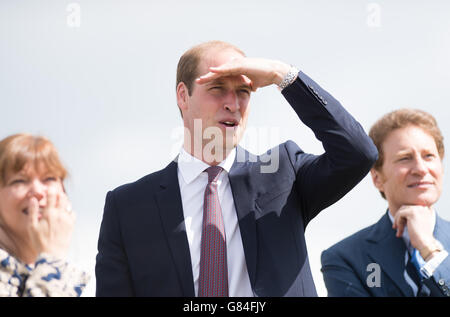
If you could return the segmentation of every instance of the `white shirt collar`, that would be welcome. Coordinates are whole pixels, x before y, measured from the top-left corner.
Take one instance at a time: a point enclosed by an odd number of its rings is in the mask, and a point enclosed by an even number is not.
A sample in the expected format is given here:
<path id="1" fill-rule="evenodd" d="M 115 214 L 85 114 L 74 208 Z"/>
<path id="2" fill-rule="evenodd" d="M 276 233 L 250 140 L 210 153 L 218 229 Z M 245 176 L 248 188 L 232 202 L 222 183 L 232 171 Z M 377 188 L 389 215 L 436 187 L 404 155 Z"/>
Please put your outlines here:
<path id="1" fill-rule="evenodd" d="M 412 248 L 413 249 L 410 243 L 410 240 L 407 226 L 405 226 L 402 237 L 409 251 L 411 252 Z M 432 219 L 433 228 L 433 232 L 435 227 L 436 221 L 436 214 L 433 208 L 432 210 L 432 214 L 433 220 Z M 389 209 L 388 208 L 388 212 L 389 218 L 392 224 L 394 223 L 394 218 L 391 213 Z"/>
<path id="2" fill-rule="evenodd" d="M 189 184 L 210 166 L 204 162 L 196 158 L 184 150 L 182 146 L 178 159 L 178 167 L 185 182 Z M 235 147 L 228 155 L 218 166 L 222 167 L 228 174 L 234 162 L 236 155 L 236 148 Z"/>

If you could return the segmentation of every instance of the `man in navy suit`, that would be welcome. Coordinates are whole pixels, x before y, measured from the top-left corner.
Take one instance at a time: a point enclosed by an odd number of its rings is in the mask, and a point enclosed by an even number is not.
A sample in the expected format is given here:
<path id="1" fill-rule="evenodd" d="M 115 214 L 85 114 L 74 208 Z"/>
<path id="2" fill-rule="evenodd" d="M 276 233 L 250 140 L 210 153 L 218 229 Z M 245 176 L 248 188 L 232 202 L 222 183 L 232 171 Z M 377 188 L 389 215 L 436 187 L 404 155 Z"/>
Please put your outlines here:
<path id="1" fill-rule="evenodd" d="M 435 120 L 431 115 L 423 111 L 410 109 L 401 109 L 383 116 L 371 129 L 369 134 L 379 152 L 379 157 L 371 171 L 374 184 L 388 203 L 388 210 L 377 223 L 358 232 L 338 243 L 322 253 L 322 269 L 329 296 L 450 296 L 450 259 L 446 250 L 450 250 L 450 223 L 437 215 L 433 206 L 439 198 L 442 190 L 443 170 L 442 161 L 444 154 L 443 138 Z"/>
<path id="2" fill-rule="evenodd" d="M 203 258 L 207 252 L 203 244 L 202 220 L 209 211 L 205 188 L 212 183 L 216 186 L 214 210 L 221 209 L 220 243 L 226 242 L 226 249 L 214 254 L 224 255 L 226 284 L 225 296 L 317 296 L 309 265 L 304 233 L 307 224 L 322 210 L 340 199 L 366 175 L 377 158 L 376 148 L 361 126 L 334 98 L 308 77 L 291 66 L 278 61 L 246 57 L 240 49 L 228 43 L 214 41 L 197 45 L 186 52 L 179 61 L 177 72 L 177 101 L 185 127 L 184 144 L 177 158 L 164 169 L 146 176 L 135 182 L 121 186 L 107 194 L 99 239 L 96 268 L 97 296 L 197 296 L 204 293 L 202 283 Z M 259 156 L 252 155 L 238 146 L 246 126 L 249 110 L 249 102 L 252 91 L 273 84 L 277 85 L 302 122 L 311 128 L 324 147 L 325 153 L 321 155 L 305 154 L 293 141 L 288 141 Z M 222 172 L 211 182 L 208 171 L 211 166 L 219 166 Z"/>

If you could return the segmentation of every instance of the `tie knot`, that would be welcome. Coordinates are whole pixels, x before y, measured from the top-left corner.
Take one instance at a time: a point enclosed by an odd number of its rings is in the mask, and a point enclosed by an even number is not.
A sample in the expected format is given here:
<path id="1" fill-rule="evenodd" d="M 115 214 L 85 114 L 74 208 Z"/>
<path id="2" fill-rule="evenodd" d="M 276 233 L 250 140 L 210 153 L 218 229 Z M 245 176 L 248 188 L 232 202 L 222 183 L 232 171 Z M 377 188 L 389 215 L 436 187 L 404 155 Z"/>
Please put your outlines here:
<path id="1" fill-rule="evenodd" d="M 218 181 L 217 180 L 220 174 L 223 169 L 222 167 L 218 166 L 212 166 L 204 170 L 207 172 L 208 176 L 208 184 L 212 182 Z"/>

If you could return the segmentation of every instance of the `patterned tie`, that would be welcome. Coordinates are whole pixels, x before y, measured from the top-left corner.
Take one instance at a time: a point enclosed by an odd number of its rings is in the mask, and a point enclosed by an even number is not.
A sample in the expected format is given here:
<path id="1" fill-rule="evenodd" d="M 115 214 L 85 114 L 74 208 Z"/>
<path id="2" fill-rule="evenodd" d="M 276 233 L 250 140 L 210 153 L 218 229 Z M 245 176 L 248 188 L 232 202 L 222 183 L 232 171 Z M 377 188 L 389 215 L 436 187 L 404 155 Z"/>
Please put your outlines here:
<path id="1" fill-rule="evenodd" d="M 198 297 L 224 297 L 228 296 L 228 280 L 227 263 L 226 240 L 222 214 L 218 195 L 217 184 L 217 180 L 222 170 L 220 166 L 213 166 L 206 169 L 208 176 L 208 183 L 205 190 L 204 199 L 203 223 L 202 227 L 201 248 Z"/>
<path id="2" fill-rule="evenodd" d="M 415 267 L 412 261 L 412 257 L 408 252 L 408 261 L 406 266 L 406 270 L 408 275 L 416 285 L 419 290 L 421 286 L 421 279 L 419 273 Z"/>
<path id="3" fill-rule="evenodd" d="M 423 278 L 419 272 L 420 268 L 419 264 L 416 262 L 418 261 L 413 258 L 417 256 L 416 253 L 418 252 L 414 247 L 411 255 L 408 252 L 408 257 L 409 259 L 406 266 L 406 272 L 416 285 L 418 289 L 416 296 L 419 297 L 425 297 L 430 295 L 430 293 L 429 289 L 425 286 L 423 282 L 422 283 Z"/>

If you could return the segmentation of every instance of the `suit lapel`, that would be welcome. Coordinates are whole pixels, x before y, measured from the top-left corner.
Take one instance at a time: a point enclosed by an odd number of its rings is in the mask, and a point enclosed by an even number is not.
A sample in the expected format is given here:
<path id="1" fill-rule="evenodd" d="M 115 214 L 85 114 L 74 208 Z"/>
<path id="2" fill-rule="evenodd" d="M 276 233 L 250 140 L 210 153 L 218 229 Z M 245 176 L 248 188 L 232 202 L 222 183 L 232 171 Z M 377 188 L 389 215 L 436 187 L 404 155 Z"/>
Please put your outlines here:
<path id="1" fill-rule="evenodd" d="M 256 222 L 254 212 L 254 201 L 251 199 L 252 195 L 250 191 L 249 182 L 250 163 L 242 158 L 243 153 L 247 157 L 250 153 L 239 147 L 237 147 L 237 153 L 235 161 L 229 173 L 229 179 L 235 206 L 237 214 L 240 231 L 243 243 L 244 251 L 251 284 L 253 289 L 255 286 L 256 273 L 257 253 Z"/>
<path id="2" fill-rule="evenodd" d="M 395 230 L 394 230 L 387 214 L 387 212 L 374 227 L 368 238 L 368 251 L 369 255 L 374 261 L 376 263 L 380 265 L 382 271 L 384 271 L 405 296 L 414 296 L 412 289 L 406 281 L 404 277 L 405 264 L 404 261 L 406 247 L 402 239 L 395 236 Z M 384 281 L 381 282 L 383 285 Z"/>
<path id="3" fill-rule="evenodd" d="M 436 224 L 433 233 L 434 237 L 439 241 L 445 246 L 447 243 L 447 241 L 450 241 L 450 230 L 448 230 L 448 226 L 446 229 L 446 224 L 444 220 L 437 215 L 437 212 L 436 215 Z"/>
<path id="4" fill-rule="evenodd" d="M 184 221 L 184 217 L 180 192 L 179 187 L 176 162 L 172 162 L 165 168 L 160 184 L 161 190 L 155 194 L 163 227 L 172 255 L 178 274 L 179 279 L 184 296 L 189 297 L 195 296 L 192 271 L 191 259 Z"/>

